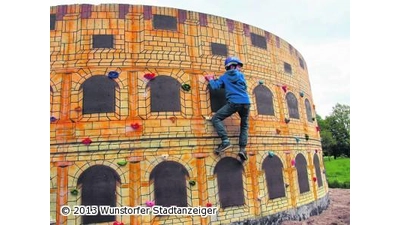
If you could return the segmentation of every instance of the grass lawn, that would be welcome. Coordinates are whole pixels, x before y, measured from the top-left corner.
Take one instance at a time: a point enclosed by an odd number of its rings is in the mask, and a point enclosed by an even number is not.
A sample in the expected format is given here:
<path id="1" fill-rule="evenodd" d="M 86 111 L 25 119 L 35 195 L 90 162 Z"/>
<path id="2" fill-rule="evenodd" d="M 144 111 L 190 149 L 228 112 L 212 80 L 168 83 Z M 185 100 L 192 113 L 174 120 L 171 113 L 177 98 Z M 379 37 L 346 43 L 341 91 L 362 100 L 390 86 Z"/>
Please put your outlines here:
<path id="1" fill-rule="evenodd" d="M 326 174 L 327 180 L 328 178 L 328 186 L 334 188 L 350 188 L 350 158 L 337 158 L 336 161 L 333 157 L 327 158 L 329 157 L 324 157 L 324 162 Z"/>

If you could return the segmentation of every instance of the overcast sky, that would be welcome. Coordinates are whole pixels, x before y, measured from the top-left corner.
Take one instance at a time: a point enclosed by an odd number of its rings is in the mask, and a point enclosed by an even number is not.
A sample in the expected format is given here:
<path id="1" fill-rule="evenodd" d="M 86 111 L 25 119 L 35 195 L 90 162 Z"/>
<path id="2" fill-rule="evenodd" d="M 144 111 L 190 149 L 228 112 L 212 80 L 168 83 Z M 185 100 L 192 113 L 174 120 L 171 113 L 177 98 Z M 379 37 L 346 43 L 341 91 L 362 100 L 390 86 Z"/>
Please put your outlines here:
<path id="1" fill-rule="evenodd" d="M 75 0 L 50 0 L 50 6 L 69 4 L 100 4 L 115 3 L 151 5 L 178 8 L 210 14 L 228 18 L 255 26 L 279 36 L 288 42 L 301 53 L 307 64 L 316 112 L 323 117 L 329 115 L 336 103 L 350 105 L 350 0 L 247 0 L 243 1 L 233 0 L 212 0 L 190 1 L 166 0 L 139 0 L 121 1 L 115 0 L 111 1 L 89 0 L 83 1 Z"/>

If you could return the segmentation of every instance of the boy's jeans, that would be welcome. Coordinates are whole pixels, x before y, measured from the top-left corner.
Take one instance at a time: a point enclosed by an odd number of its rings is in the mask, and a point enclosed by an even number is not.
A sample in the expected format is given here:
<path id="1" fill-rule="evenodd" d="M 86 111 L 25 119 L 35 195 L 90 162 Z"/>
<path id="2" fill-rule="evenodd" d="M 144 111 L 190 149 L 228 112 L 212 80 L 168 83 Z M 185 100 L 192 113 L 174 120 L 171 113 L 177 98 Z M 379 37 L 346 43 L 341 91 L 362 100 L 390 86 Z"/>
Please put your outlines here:
<path id="1" fill-rule="evenodd" d="M 240 127 L 239 146 L 245 146 L 247 145 L 247 141 L 249 124 L 249 120 L 250 104 L 237 104 L 228 102 L 228 103 L 218 110 L 212 119 L 213 126 L 215 127 L 217 133 L 223 142 L 227 142 L 229 141 L 225 127 L 222 121 L 233 114 L 237 112 L 238 112 L 241 119 Z"/>

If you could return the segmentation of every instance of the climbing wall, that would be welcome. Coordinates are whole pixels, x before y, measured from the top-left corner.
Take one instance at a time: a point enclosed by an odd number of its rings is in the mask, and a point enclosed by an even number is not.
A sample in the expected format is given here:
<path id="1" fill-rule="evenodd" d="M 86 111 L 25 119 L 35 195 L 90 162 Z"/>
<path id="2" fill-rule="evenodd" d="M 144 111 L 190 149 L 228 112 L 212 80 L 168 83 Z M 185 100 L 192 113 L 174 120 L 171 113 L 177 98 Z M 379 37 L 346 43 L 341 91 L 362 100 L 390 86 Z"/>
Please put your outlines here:
<path id="1" fill-rule="evenodd" d="M 54 5 L 50 10 L 50 218 L 60 224 L 114 223 L 119 224 L 224 224 L 257 221 L 267 224 L 286 219 L 302 219 L 328 206 L 328 191 L 324 170 L 319 132 L 306 63 L 300 53 L 290 44 L 276 35 L 244 23 L 212 15 L 173 8 L 140 5 L 110 4 L 92 5 Z M 214 113 L 226 102 L 224 90 L 210 91 L 204 76 L 210 73 L 218 77 L 224 73 L 223 62 L 227 56 L 238 56 L 243 62 L 251 103 L 249 138 L 247 148 L 249 159 L 242 164 L 237 158 L 240 119 L 238 114 L 224 120 L 233 147 L 220 156 L 213 155 L 213 151 L 220 142 L 210 120 Z M 209 216 L 168 215 L 162 216 L 150 215 L 64 215 L 59 211 L 65 206 L 73 206 L 107 205 L 116 207 L 135 206 L 150 207 L 154 205 L 190 207 L 217 207 L 217 213 Z M 301 209 L 302 214 L 287 211 Z"/>

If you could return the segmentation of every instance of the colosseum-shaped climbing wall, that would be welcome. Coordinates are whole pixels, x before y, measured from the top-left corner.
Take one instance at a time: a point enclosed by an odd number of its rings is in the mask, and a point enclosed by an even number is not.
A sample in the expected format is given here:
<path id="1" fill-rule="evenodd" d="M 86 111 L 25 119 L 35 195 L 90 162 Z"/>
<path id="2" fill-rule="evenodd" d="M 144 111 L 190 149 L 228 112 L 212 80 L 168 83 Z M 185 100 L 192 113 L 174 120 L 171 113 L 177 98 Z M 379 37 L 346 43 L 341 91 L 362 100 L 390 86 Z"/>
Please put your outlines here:
<path id="1" fill-rule="evenodd" d="M 92 4 L 50 6 L 50 201 L 50 219 L 60 224 L 114 223 L 119 224 L 231 224 L 257 221 L 263 224 L 274 224 L 287 219 L 302 219 L 321 212 L 329 203 L 327 182 L 325 176 L 319 132 L 306 63 L 301 54 L 290 44 L 276 35 L 247 24 L 213 15 L 172 8 L 141 5 L 111 4 L 93 5 Z M 237 114 L 224 121 L 233 147 L 220 156 L 214 155 L 213 151 L 220 142 L 209 118 L 225 103 L 224 90 L 210 91 L 204 76 L 208 74 L 222 75 L 224 71 L 223 63 L 227 56 L 238 56 L 242 61 L 252 103 L 250 121 L 248 150 L 249 159 L 242 164 L 237 157 L 240 118 Z M 206 217 L 182 215 L 73 215 L 65 216 L 60 213 L 61 206 L 104 205 L 122 207 L 146 206 L 146 203 L 164 206 L 197 207 L 217 207 L 217 213 Z"/>

